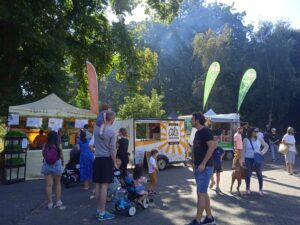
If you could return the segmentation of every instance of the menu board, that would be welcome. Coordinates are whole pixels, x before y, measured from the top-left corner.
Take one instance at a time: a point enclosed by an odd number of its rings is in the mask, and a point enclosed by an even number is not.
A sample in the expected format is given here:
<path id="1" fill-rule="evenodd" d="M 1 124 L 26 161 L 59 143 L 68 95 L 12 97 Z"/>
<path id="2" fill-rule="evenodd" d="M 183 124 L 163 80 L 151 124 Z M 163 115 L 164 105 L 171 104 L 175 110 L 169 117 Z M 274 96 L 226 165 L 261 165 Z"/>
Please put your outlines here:
<path id="1" fill-rule="evenodd" d="M 63 119 L 59 118 L 49 118 L 48 125 L 49 128 L 51 128 L 51 130 L 58 131 L 59 128 L 62 128 L 63 123 Z"/>
<path id="2" fill-rule="evenodd" d="M 42 118 L 36 118 L 28 117 L 26 121 L 26 126 L 29 127 L 41 127 L 42 125 Z"/>
<path id="3" fill-rule="evenodd" d="M 84 128 L 84 125 L 88 124 L 88 119 L 76 119 L 75 122 L 75 128 Z"/>
<path id="4" fill-rule="evenodd" d="M 8 123 L 9 127 L 11 125 L 19 125 L 19 113 L 9 112 L 8 119 Z"/>

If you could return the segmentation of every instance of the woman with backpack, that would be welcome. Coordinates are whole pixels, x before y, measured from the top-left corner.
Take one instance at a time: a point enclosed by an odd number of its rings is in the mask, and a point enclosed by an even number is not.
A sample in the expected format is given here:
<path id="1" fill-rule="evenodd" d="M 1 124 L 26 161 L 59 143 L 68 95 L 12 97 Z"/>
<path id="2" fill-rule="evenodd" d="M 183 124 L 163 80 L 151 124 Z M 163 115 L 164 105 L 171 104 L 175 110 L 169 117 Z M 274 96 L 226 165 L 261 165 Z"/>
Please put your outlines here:
<path id="1" fill-rule="evenodd" d="M 41 172 L 45 177 L 46 183 L 46 192 L 48 200 L 48 209 L 50 209 L 54 207 L 61 207 L 63 203 L 62 204 L 61 197 L 61 175 L 63 171 L 63 164 L 64 162 L 62 149 L 59 148 L 58 137 L 58 133 L 54 131 L 50 131 L 48 135 L 48 139 L 46 144 L 44 145 L 43 150 L 43 163 L 42 167 Z M 52 196 L 53 180 L 54 182 L 55 189 L 56 195 L 56 204 L 54 205 L 52 200 Z"/>
<path id="2" fill-rule="evenodd" d="M 253 127 L 248 130 L 247 135 L 243 142 L 243 154 L 245 162 L 246 170 L 246 194 L 251 194 L 250 187 L 250 182 L 252 174 L 253 168 L 255 168 L 259 183 L 259 193 L 262 197 L 263 193 L 263 178 L 262 173 L 263 155 L 267 152 L 269 147 L 263 139 L 257 136 L 259 129 Z M 261 146 L 263 146 L 263 148 L 261 151 Z"/>
<path id="3" fill-rule="evenodd" d="M 89 188 L 89 181 L 93 180 L 92 179 L 92 175 L 93 165 L 94 156 L 92 151 L 89 146 L 90 139 L 89 141 L 86 136 L 87 136 L 85 131 L 81 130 L 83 131 L 80 131 L 80 138 L 77 143 L 77 147 L 80 151 L 80 180 L 83 181 L 84 185 L 83 190 L 88 190 Z"/>

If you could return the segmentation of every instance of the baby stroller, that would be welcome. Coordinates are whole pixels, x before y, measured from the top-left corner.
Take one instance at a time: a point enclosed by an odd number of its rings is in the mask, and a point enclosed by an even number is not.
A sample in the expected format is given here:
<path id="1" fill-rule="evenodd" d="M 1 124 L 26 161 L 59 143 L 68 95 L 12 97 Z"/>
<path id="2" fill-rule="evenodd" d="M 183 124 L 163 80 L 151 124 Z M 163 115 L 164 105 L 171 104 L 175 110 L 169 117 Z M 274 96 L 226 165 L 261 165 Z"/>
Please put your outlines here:
<path id="1" fill-rule="evenodd" d="M 68 163 L 66 165 L 63 173 L 62 174 L 62 183 L 66 189 L 70 187 L 70 184 L 79 183 L 80 181 L 80 151 L 75 147 L 71 150 L 70 155 L 70 159 Z"/>
<path id="2" fill-rule="evenodd" d="M 142 196 L 138 194 L 137 194 L 133 179 L 129 176 L 125 176 L 124 179 L 124 186 L 123 188 L 119 188 L 116 196 L 116 200 L 115 207 L 116 211 L 120 211 L 125 210 L 127 211 L 129 216 L 134 216 L 136 213 L 138 205 L 139 207 L 140 205 L 143 209 L 147 209 L 149 206 L 149 199 L 145 198 L 142 203 L 143 204 L 138 203 L 138 199 Z"/>
<path id="3" fill-rule="evenodd" d="M 114 172 L 114 176 L 113 183 L 110 183 L 108 187 L 107 200 L 108 201 L 116 200 L 117 196 L 118 190 L 122 188 L 121 181 L 121 174 L 119 170 L 115 169 Z"/>

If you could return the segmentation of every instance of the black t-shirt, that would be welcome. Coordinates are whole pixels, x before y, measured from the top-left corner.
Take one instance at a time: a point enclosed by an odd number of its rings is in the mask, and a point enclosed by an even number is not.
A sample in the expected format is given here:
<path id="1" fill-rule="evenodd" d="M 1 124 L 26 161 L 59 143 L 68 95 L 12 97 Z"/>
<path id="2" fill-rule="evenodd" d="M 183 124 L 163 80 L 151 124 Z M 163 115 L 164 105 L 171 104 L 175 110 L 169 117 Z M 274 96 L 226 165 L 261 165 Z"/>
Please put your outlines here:
<path id="1" fill-rule="evenodd" d="M 207 142 L 213 140 L 213 136 L 211 131 L 209 128 L 205 127 L 196 132 L 193 144 L 194 160 L 195 166 L 199 166 L 202 162 L 208 150 L 208 147 Z M 213 162 L 212 157 L 207 161 L 206 166 L 213 166 Z"/>
<path id="2" fill-rule="evenodd" d="M 269 144 L 270 134 L 267 130 L 264 134 L 264 140 L 269 146 L 270 142 Z"/>
<path id="3" fill-rule="evenodd" d="M 129 140 L 125 138 L 122 138 L 117 141 L 117 142 L 119 146 L 117 153 L 117 157 L 119 158 L 123 158 L 128 157 L 128 152 Z"/>
<path id="4" fill-rule="evenodd" d="M 280 141 L 278 135 L 277 134 L 273 134 L 273 132 L 270 136 L 270 140 L 273 142 L 277 141 L 278 142 L 274 143 L 278 145 Z"/>

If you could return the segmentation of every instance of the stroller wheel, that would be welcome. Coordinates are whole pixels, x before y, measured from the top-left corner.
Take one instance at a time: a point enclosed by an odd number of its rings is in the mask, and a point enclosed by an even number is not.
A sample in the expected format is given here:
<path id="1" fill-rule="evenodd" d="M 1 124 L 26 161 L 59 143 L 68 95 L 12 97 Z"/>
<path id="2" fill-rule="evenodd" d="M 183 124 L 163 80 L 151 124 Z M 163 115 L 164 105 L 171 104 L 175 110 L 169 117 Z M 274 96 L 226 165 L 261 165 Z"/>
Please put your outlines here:
<path id="1" fill-rule="evenodd" d="M 147 209 L 149 206 L 149 199 L 147 198 L 145 198 L 142 203 L 142 207 L 143 209 Z"/>
<path id="2" fill-rule="evenodd" d="M 131 205 L 128 209 L 128 215 L 132 217 L 133 216 L 136 214 L 136 207 L 133 205 Z"/>

